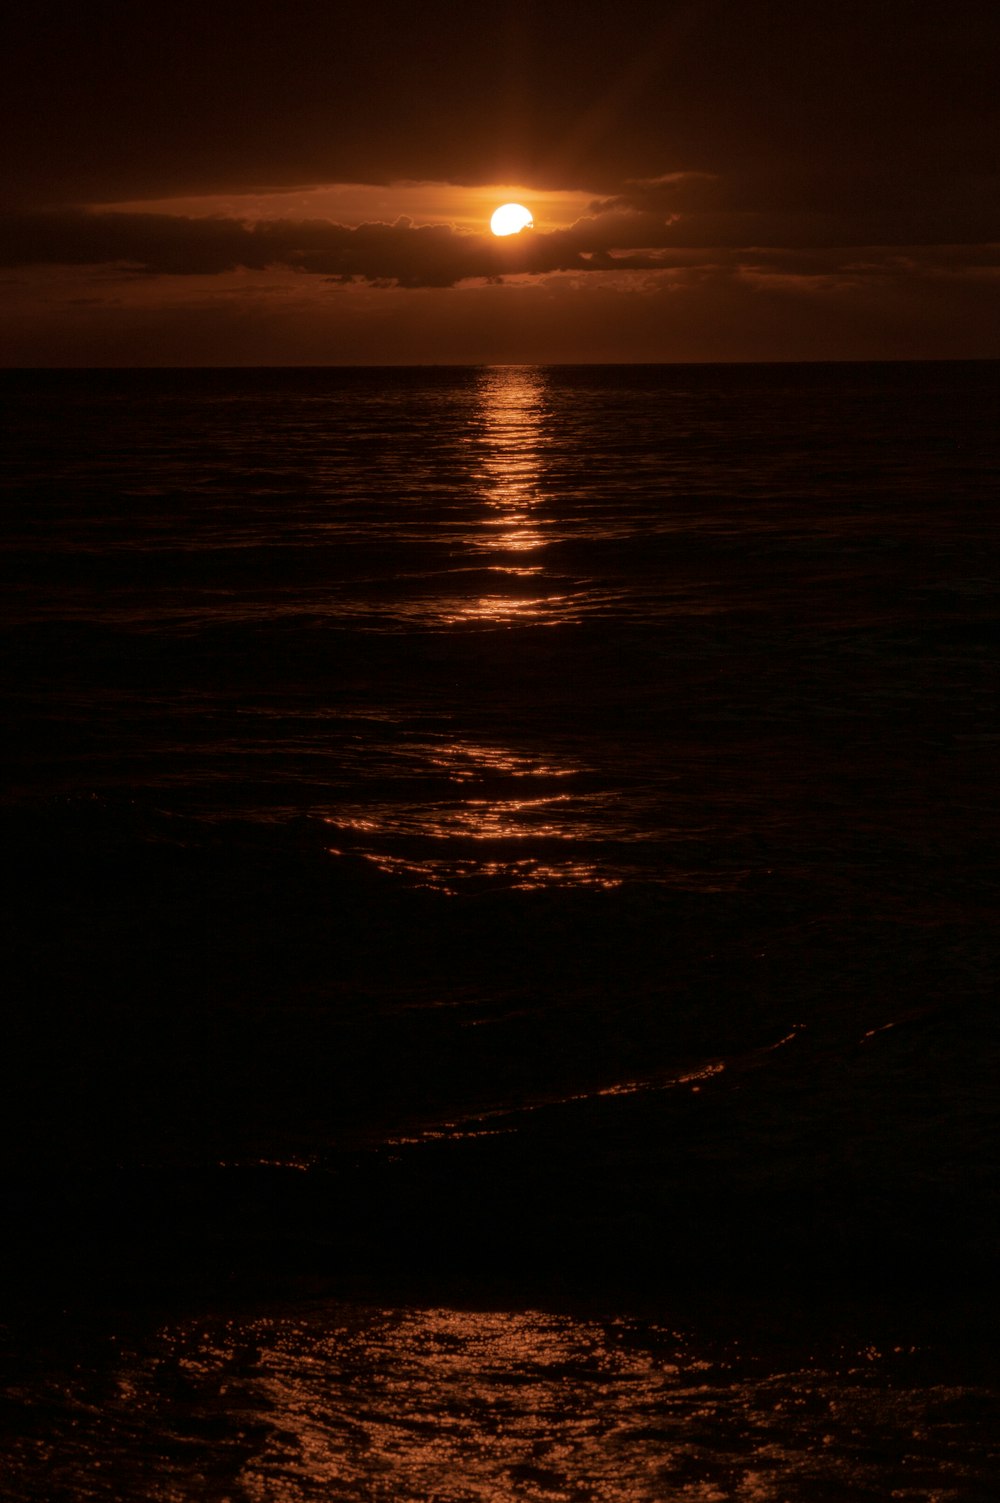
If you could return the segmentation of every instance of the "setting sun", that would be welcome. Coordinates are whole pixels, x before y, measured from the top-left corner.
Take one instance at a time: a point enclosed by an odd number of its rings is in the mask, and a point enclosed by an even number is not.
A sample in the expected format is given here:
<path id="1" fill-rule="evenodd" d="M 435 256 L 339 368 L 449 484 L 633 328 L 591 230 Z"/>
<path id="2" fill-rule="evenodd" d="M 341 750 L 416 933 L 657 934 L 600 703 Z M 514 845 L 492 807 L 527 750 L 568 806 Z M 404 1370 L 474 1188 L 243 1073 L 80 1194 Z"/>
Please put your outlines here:
<path id="1" fill-rule="evenodd" d="M 497 208 L 491 217 L 490 226 L 493 234 L 501 237 L 517 233 L 528 227 L 533 227 L 533 217 L 530 211 L 522 205 L 515 203 L 507 203 Z"/>

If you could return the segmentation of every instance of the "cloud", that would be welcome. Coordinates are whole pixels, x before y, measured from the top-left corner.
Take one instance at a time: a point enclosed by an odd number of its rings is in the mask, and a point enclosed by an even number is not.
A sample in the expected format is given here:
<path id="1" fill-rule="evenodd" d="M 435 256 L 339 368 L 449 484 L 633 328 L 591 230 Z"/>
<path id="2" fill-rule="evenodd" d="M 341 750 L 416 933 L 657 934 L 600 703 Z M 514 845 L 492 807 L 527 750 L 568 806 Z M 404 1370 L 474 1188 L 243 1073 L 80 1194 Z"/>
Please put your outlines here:
<path id="1" fill-rule="evenodd" d="M 669 225 L 662 215 L 615 208 L 550 233 L 528 232 L 505 239 L 459 231 L 448 225 L 415 225 L 405 216 L 391 223 L 364 223 L 353 228 L 324 220 L 266 220 L 253 223 L 236 219 L 74 210 L 14 213 L 0 217 L 0 266 L 116 264 L 146 274 L 191 275 L 283 267 L 340 281 L 360 280 L 411 287 L 446 287 L 471 278 L 494 278 L 512 274 L 635 268 L 658 265 L 654 248 L 665 245 Z"/>
<path id="2" fill-rule="evenodd" d="M 754 213 L 678 212 L 667 208 L 672 198 L 715 192 L 714 182 L 677 180 L 631 185 L 625 192 L 592 205 L 594 212 L 565 228 L 502 238 L 460 230 L 448 224 L 415 225 L 409 218 L 347 226 L 323 219 L 247 221 L 235 218 L 68 210 L 0 215 L 0 266 L 112 266 L 136 276 L 197 276 L 284 268 L 342 283 L 356 281 L 407 288 L 444 288 L 475 279 L 495 280 L 527 274 L 659 271 L 707 264 L 791 275 L 854 274 L 857 267 L 892 264 L 894 251 L 919 251 L 922 263 L 933 246 L 962 246 L 962 235 L 941 233 L 947 226 L 917 222 L 910 228 L 939 231 L 933 242 L 917 232 L 905 241 L 876 231 L 886 229 L 877 216 L 807 219 L 781 209 Z M 993 265 L 1000 229 L 985 212 L 979 238 L 966 240 L 964 259 Z"/>
<path id="3" fill-rule="evenodd" d="M 590 211 L 601 218 L 612 213 L 667 217 L 674 225 L 672 243 L 691 246 L 793 246 L 798 247 L 986 243 L 1000 239 L 1000 175 L 995 171 L 973 171 L 958 165 L 936 180 L 928 169 L 912 176 L 866 164 L 848 168 L 841 163 L 816 173 L 786 168 L 779 176 L 752 165 L 734 176 L 696 172 L 679 172 L 652 179 L 627 181 L 618 193 L 592 202 Z"/>
<path id="4" fill-rule="evenodd" d="M 164 278 L 122 277 L 107 269 L 42 267 L 24 272 L 4 300 L 3 339 L 7 363 L 18 365 L 143 365 L 443 363 L 931 358 L 992 357 L 1000 345 L 1000 254 L 987 266 L 965 248 L 848 259 L 817 251 L 802 259 L 778 252 L 743 261 L 736 252 L 708 258 L 686 251 L 687 263 L 670 270 L 611 275 L 562 274 L 495 285 L 482 281 L 418 293 L 357 282 L 335 285 L 285 270 Z"/>
<path id="5" fill-rule="evenodd" d="M 177 0 L 41 0 L 7 7 L 0 22 L 0 268 L 13 268 L 4 290 L 4 359 L 103 361 L 213 359 L 801 358 L 811 355 L 995 353 L 1000 196 L 996 159 L 1000 102 L 994 79 L 1000 24 L 997 0 L 850 0 L 733 5 L 719 0 L 616 0 L 615 7 L 581 6 L 578 0 L 509 0 L 493 10 L 442 0 L 388 0 L 369 8 L 303 0 L 284 10 L 271 1 Z M 554 230 L 539 210 L 537 230 L 502 242 L 453 219 L 449 198 L 429 215 L 394 184 L 517 185 L 520 190 L 569 190 L 591 209 L 574 224 Z M 322 184 L 384 186 L 378 207 L 245 207 L 244 193 L 320 188 Z M 181 199 L 210 196 L 220 211 L 212 218 L 181 212 Z"/>

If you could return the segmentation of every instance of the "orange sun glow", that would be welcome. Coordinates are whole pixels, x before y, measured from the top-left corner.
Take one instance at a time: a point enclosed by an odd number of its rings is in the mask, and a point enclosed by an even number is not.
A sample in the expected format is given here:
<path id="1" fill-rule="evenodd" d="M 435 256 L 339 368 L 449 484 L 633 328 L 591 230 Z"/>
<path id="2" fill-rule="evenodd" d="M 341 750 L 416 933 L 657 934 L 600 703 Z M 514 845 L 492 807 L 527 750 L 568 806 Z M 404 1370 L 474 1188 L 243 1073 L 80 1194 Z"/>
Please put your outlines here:
<path id="1" fill-rule="evenodd" d="M 522 205 L 515 203 L 507 203 L 497 208 L 491 216 L 490 225 L 493 234 L 497 236 L 508 236 L 519 232 L 525 228 L 533 226 L 533 217 L 530 211 Z"/>

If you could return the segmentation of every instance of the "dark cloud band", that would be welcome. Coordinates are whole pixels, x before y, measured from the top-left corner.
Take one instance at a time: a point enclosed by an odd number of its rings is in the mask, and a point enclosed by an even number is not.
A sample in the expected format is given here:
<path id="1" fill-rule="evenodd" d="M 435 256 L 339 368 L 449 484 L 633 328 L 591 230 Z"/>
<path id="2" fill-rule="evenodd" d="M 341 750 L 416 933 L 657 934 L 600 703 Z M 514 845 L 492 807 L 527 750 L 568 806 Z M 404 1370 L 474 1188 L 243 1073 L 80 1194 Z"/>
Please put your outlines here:
<path id="1" fill-rule="evenodd" d="M 115 265 L 146 275 L 191 276 L 282 267 L 340 282 L 359 281 L 408 287 L 449 287 L 466 280 L 525 274 L 666 269 L 709 260 L 715 264 L 751 264 L 804 274 L 857 262 L 857 246 L 893 246 L 870 219 L 845 220 L 821 236 L 788 212 L 748 215 L 697 213 L 683 216 L 643 205 L 642 190 L 594 205 L 595 213 L 567 228 L 548 232 L 529 231 L 506 239 L 460 231 L 448 225 L 415 225 L 408 219 L 350 227 L 323 220 L 270 220 L 253 223 L 235 219 L 73 210 L 15 213 L 0 217 L 0 265 Z M 931 244 L 954 243 L 962 238 L 940 234 Z M 929 236 L 914 234 L 906 244 L 928 243 Z M 984 221 L 981 231 L 997 228 Z"/>
<path id="2" fill-rule="evenodd" d="M 617 209 L 552 233 L 527 232 L 507 239 L 458 231 L 447 225 L 415 225 L 408 219 L 350 227 L 322 220 L 275 220 L 250 223 L 231 218 L 196 218 L 158 214 L 98 213 L 74 210 L 6 215 L 0 221 L 0 264 L 124 265 L 148 274 L 191 275 L 282 266 L 338 280 L 389 282 L 408 287 L 445 287 L 470 278 L 657 264 L 645 251 L 665 244 L 665 217 Z"/>

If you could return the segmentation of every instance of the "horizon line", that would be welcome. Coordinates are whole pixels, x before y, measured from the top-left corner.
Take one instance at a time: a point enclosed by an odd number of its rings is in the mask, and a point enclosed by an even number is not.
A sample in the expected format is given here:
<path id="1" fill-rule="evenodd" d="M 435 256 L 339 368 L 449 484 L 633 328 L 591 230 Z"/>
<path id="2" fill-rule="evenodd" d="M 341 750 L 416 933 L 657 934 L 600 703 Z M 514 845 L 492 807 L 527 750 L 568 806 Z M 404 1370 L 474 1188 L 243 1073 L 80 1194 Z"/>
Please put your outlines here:
<path id="1" fill-rule="evenodd" d="M 0 365 L 0 375 L 24 374 L 31 372 L 161 371 L 366 370 L 435 370 L 526 368 L 574 369 L 688 367 L 855 365 L 1000 364 L 999 354 L 994 356 L 910 356 L 826 357 L 714 360 L 631 360 L 581 361 L 540 360 L 528 361 L 430 361 L 300 362 L 217 364 L 184 365 L 180 363 L 67 365 L 48 364 L 28 365 Z"/>

